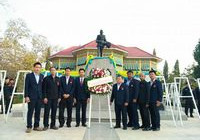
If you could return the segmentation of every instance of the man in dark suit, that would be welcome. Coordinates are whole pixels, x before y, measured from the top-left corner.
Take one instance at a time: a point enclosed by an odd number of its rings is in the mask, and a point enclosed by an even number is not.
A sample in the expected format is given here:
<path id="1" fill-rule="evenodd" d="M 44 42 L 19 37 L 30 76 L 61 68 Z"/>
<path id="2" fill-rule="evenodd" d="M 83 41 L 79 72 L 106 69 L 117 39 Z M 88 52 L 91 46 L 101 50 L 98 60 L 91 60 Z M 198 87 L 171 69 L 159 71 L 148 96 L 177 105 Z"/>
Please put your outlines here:
<path id="1" fill-rule="evenodd" d="M 66 123 L 67 127 L 71 127 L 72 115 L 73 99 L 74 97 L 75 83 L 74 79 L 70 76 L 70 71 L 71 71 L 69 67 L 68 66 L 65 70 L 65 76 L 62 76 L 60 79 L 60 88 L 61 96 L 61 100 L 59 104 L 59 120 L 60 126 L 58 127 L 63 127 L 65 122 L 64 117 L 64 113 L 66 107 L 67 109 L 67 121 Z"/>
<path id="2" fill-rule="evenodd" d="M 200 114 L 200 91 L 199 87 L 196 87 L 195 89 L 195 93 L 197 101 L 198 111 Z"/>
<path id="3" fill-rule="evenodd" d="M 150 125 L 149 110 L 149 104 L 150 92 L 150 88 L 149 84 L 145 79 L 145 75 L 142 73 L 140 73 L 140 81 L 141 79 L 139 86 L 139 90 L 138 101 L 141 117 L 142 121 L 143 131 L 149 131 L 150 129 Z"/>
<path id="4" fill-rule="evenodd" d="M 87 103 L 89 103 L 90 99 L 90 95 L 88 90 L 87 83 L 86 79 L 84 78 L 85 74 L 85 70 L 83 69 L 79 69 L 79 73 L 80 77 L 77 77 L 75 80 L 75 96 L 74 100 L 76 105 L 76 127 L 79 127 L 80 123 L 80 108 L 82 108 L 82 126 L 86 127 L 87 126 L 86 123 L 86 113 Z"/>
<path id="5" fill-rule="evenodd" d="M 118 76 L 117 79 L 117 83 L 113 85 L 112 93 L 110 101 L 110 103 L 111 105 L 113 101 L 115 102 L 115 106 L 116 122 L 116 126 L 113 128 L 119 128 L 121 127 L 120 123 L 121 125 L 121 117 L 122 115 L 123 129 L 126 130 L 127 128 L 127 108 L 129 100 L 128 86 L 124 83 L 122 82 L 124 82 L 122 76 Z"/>
<path id="6" fill-rule="evenodd" d="M 163 94 L 162 85 L 160 81 L 156 79 L 156 71 L 152 70 L 149 72 L 150 80 L 151 78 L 150 85 L 150 99 L 149 106 L 151 118 L 152 130 L 155 131 L 159 131 L 160 129 L 160 116 L 158 107 L 161 105 Z"/>
<path id="7" fill-rule="evenodd" d="M 129 93 L 129 103 L 127 108 L 129 120 L 128 126 L 131 127 L 133 127 L 133 130 L 135 130 L 139 129 L 139 122 L 138 113 L 137 108 L 138 110 L 138 105 L 137 101 L 139 90 L 139 81 L 133 78 L 133 71 L 129 70 L 127 73 L 127 75 L 128 79 L 124 81 L 128 87 Z"/>
<path id="8" fill-rule="evenodd" d="M 193 114 L 193 107 L 194 107 L 192 98 L 186 98 L 188 97 L 184 98 L 185 102 L 185 114 L 186 114 L 188 118 L 189 114 L 188 116 L 188 111 L 190 108 L 190 117 L 194 117 Z M 183 88 L 182 93 L 183 96 L 192 96 L 189 88 L 187 84 L 187 82 L 184 84 L 187 85 Z"/>
<path id="9" fill-rule="evenodd" d="M 40 117 L 40 113 L 42 101 L 42 88 L 43 76 L 40 72 L 42 66 L 41 63 L 37 62 L 33 65 L 33 72 L 26 75 L 25 84 L 25 99 L 26 103 L 28 103 L 27 123 L 27 128 L 26 132 L 29 133 L 31 132 L 32 126 L 32 119 L 33 113 L 35 110 L 34 119 L 34 126 L 33 130 L 38 131 L 42 131 L 42 130 L 39 126 Z"/>
<path id="10" fill-rule="evenodd" d="M 43 83 L 43 92 L 44 110 L 44 118 L 43 122 L 44 126 L 43 130 L 47 130 L 49 126 L 49 113 L 51 109 L 51 122 L 50 129 L 58 130 L 57 129 L 59 128 L 55 126 L 56 120 L 56 115 L 58 102 L 59 102 L 61 97 L 60 96 L 60 82 L 59 77 L 56 76 L 56 68 L 52 67 L 51 66 L 50 71 L 51 75 L 44 78 Z"/>

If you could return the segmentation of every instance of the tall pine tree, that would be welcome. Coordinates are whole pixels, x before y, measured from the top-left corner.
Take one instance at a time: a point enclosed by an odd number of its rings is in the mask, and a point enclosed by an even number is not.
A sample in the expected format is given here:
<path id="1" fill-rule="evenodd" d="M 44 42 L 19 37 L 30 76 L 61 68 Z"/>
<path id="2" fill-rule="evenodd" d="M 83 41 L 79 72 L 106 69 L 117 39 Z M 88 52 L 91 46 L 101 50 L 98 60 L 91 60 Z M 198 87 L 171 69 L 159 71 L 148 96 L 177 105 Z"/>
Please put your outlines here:
<path id="1" fill-rule="evenodd" d="M 174 67 L 174 68 L 173 72 L 174 76 L 180 76 L 180 71 L 179 64 L 179 60 L 176 60 Z"/>
<path id="2" fill-rule="evenodd" d="M 156 51 L 154 47 L 153 51 L 153 55 L 156 56 Z"/>
<path id="3" fill-rule="evenodd" d="M 165 63 L 163 69 L 163 74 L 165 78 L 165 80 L 168 80 L 169 76 L 168 69 L 168 63 L 165 59 Z"/>

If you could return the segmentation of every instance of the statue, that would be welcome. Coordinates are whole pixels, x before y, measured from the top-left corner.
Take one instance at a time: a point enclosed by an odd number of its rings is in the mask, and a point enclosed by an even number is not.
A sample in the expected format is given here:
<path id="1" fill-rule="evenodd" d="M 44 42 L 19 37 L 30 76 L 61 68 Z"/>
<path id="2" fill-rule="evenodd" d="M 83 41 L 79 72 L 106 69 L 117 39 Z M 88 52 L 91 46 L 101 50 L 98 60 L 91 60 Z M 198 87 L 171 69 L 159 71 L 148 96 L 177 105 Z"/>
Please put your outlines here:
<path id="1" fill-rule="evenodd" d="M 98 35 L 96 40 L 97 46 L 97 55 L 98 57 L 102 57 L 104 47 L 105 45 L 108 49 L 109 48 L 111 47 L 111 43 L 106 41 L 106 38 L 104 34 L 103 36 L 103 30 L 100 30 L 100 34 Z"/>

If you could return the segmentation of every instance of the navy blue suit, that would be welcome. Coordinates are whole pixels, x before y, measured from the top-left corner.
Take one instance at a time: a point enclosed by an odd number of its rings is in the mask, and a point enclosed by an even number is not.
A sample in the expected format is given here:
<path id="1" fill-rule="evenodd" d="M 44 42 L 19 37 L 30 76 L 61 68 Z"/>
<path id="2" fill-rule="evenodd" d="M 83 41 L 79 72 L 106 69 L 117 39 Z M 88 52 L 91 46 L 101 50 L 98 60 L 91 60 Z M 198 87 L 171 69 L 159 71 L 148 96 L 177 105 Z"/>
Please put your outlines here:
<path id="1" fill-rule="evenodd" d="M 25 84 L 25 97 L 29 97 L 30 98 L 30 102 L 28 104 L 27 122 L 27 128 L 32 128 L 32 118 L 34 110 L 35 110 L 34 119 L 34 128 L 39 127 L 40 115 L 41 106 L 42 102 L 42 88 L 43 76 L 41 73 L 39 76 L 39 82 L 37 83 L 34 73 L 30 73 L 26 75 Z"/>
<path id="2" fill-rule="evenodd" d="M 119 88 L 119 91 L 117 88 L 117 84 L 114 84 L 113 86 L 111 98 L 111 102 L 115 101 L 115 106 L 116 122 L 116 126 L 118 126 L 119 128 L 121 121 L 121 116 L 122 114 L 122 118 L 123 126 L 126 127 L 127 127 L 127 108 L 124 104 L 129 102 L 129 97 L 128 88 L 126 84 L 124 83 L 123 82 Z"/>
<path id="3" fill-rule="evenodd" d="M 156 106 L 156 102 L 158 101 L 162 102 L 163 93 L 162 86 L 161 82 L 159 80 L 155 80 L 150 87 L 150 97 L 149 106 L 151 118 L 152 128 L 155 129 L 160 128 L 160 116 L 158 107 Z"/>
<path id="4" fill-rule="evenodd" d="M 65 122 L 64 117 L 64 111 L 66 107 L 67 109 L 67 123 L 66 121 L 67 126 L 70 126 L 71 124 L 72 118 L 72 114 L 73 100 L 75 87 L 75 83 L 74 78 L 73 78 L 70 76 L 67 84 L 66 81 L 66 76 L 62 76 L 60 79 L 60 88 L 61 96 L 61 100 L 59 104 L 59 120 L 60 126 L 63 126 Z M 66 99 L 64 99 L 63 95 L 65 94 L 69 94 L 70 96 Z"/>
<path id="5" fill-rule="evenodd" d="M 136 100 L 138 99 L 139 89 L 139 81 L 133 78 L 132 78 L 129 83 L 128 85 L 127 81 L 128 81 L 126 78 L 125 82 L 128 87 L 129 93 L 129 104 L 127 108 L 128 115 L 129 119 L 128 125 L 129 127 L 133 127 L 138 128 L 139 126 L 139 120 L 138 113 L 137 108 L 138 110 L 138 105 L 136 101 L 134 104 L 133 100 L 135 99 Z"/>
<path id="6" fill-rule="evenodd" d="M 84 77 L 84 79 L 81 84 L 80 77 L 79 77 L 75 79 L 75 96 L 74 96 L 77 102 L 76 103 L 76 122 L 79 126 L 80 122 L 80 108 L 82 108 L 82 124 L 85 124 L 86 122 L 86 113 L 87 103 L 87 99 L 90 98 L 90 94 L 88 90 L 86 89 L 88 88 L 87 85 L 87 81 Z"/>

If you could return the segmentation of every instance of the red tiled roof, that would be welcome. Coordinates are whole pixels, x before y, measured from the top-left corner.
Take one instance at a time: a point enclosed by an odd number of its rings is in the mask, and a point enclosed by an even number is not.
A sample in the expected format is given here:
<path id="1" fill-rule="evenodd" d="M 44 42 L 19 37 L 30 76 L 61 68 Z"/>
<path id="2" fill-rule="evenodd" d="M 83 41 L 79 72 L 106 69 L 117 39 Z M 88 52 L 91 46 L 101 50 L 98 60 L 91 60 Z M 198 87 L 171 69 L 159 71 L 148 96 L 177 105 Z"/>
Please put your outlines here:
<path id="1" fill-rule="evenodd" d="M 137 47 L 127 47 L 120 45 L 111 44 L 111 48 L 116 48 L 124 51 L 128 53 L 128 56 L 126 57 L 138 58 L 142 57 L 146 58 L 150 58 L 161 59 L 161 58 L 155 56 Z M 87 49 L 96 48 L 97 44 L 95 40 L 93 41 L 92 41 L 84 45 L 80 46 L 74 46 L 63 50 L 51 56 L 51 58 L 54 57 L 59 56 L 57 57 L 62 56 L 68 55 L 66 56 L 72 55 L 73 50 L 74 51 L 79 51 L 77 50 L 86 48 Z"/>
<path id="2" fill-rule="evenodd" d="M 52 59 L 52 57 L 61 56 L 68 55 L 66 56 L 72 55 L 72 51 L 80 48 L 80 46 L 72 46 L 74 47 L 67 48 L 50 56 Z"/>

